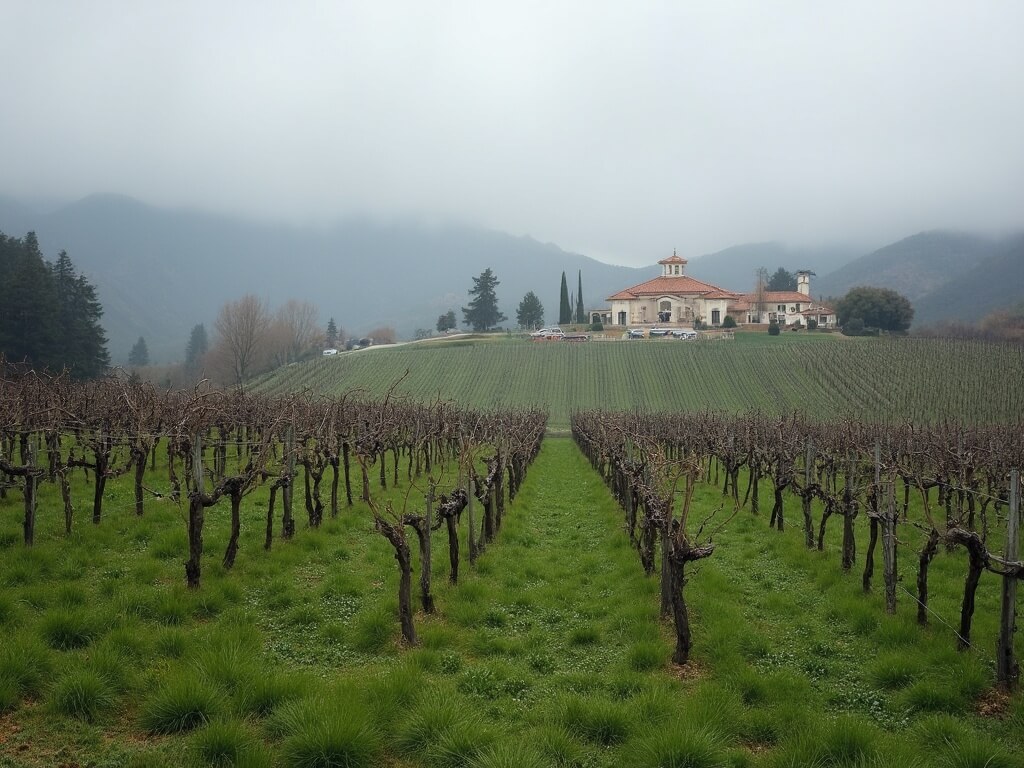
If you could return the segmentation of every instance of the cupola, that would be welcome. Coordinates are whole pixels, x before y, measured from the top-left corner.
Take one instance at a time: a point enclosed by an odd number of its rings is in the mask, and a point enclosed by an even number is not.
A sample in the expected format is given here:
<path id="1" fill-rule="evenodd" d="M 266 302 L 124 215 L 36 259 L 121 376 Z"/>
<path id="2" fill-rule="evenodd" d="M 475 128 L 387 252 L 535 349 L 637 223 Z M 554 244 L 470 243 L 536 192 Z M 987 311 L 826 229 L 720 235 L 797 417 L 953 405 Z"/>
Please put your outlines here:
<path id="1" fill-rule="evenodd" d="M 684 275 L 687 260 L 678 256 L 674 250 L 672 256 L 661 260 L 657 263 L 663 266 L 662 277 L 675 277 Z"/>

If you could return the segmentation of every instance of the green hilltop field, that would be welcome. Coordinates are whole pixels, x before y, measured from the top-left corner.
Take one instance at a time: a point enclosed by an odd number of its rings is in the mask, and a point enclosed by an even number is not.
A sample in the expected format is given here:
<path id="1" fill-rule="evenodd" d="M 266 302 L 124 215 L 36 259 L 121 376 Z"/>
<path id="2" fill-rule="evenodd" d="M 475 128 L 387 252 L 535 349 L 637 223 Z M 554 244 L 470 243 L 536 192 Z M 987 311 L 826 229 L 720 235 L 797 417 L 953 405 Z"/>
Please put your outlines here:
<path id="1" fill-rule="evenodd" d="M 358 389 L 377 396 L 394 386 L 396 392 L 420 400 L 448 399 L 476 408 L 540 406 L 550 410 L 552 427 L 567 427 L 571 411 L 598 407 L 620 410 L 761 410 L 772 413 L 802 412 L 818 418 L 933 421 L 951 418 L 973 424 L 1017 420 L 1024 411 L 1024 351 L 1019 347 L 973 342 L 906 338 L 856 339 L 824 334 L 787 334 L 777 337 L 747 331 L 730 340 L 706 341 L 648 340 L 638 341 L 608 340 L 585 343 L 533 342 L 518 336 L 474 337 L 436 340 L 346 353 L 282 368 L 257 381 L 255 391 L 270 393 L 305 390 L 318 394 L 336 395 Z"/>

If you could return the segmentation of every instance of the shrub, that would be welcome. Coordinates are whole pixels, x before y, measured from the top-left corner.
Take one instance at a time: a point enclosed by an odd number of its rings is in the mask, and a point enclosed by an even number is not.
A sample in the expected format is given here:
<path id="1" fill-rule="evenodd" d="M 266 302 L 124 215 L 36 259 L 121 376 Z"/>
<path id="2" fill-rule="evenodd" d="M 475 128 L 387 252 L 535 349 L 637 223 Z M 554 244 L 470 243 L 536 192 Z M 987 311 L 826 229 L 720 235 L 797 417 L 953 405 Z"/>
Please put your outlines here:
<path id="1" fill-rule="evenodd" d="M 768 328 L 768 334 L 774 336 L 780 335 L 781 329 L 780 324 L 776 321 L 770 321 Z"/>
<path id="2" fill-rule="evenodd" d="M 845 322 L 842 327 L 842 334 L 848 336 L 858 336 L 863 335 L 865 327 L 864 322 L 861 318 L 853 317 Z"/>
<path id="3" fill-rule="evenodd" d="M 55 711 L 88 722 L 94 722 L 99 715 L 111 707 L 115 700 L 113 687 L 107 679 L 93 670 L 76 667 L 60 678 L 53 688 L 50 700 L 51 705 Z"/>
<path id="4" fill-rule="evenodd" d="M 818 321 L 813 318 L 808 318 L 807 323 L 807 330 L 816 330 L 818 326 Z"/>
<path id="5" fill-rule="evenodd" d="M 723 320 L 721 327 L 724 329 L 736 328 L 737 326 L 736 320 L 730 315 L 726 315 Z"/>
<path id="6" fill-rule="evenodd" d="M 187 731 L 206 724 L 223 711 L 223 702 L 215 689 L 210 684 L 193 674 L 185 674 L 172 676 L 156 689 L 143 703 L 141 713 L 141 723 L 146 730 L 155 734 L 169 734 Z"/>
<path id="7" fill-rule="evenodd" d="M 591 324 L 590 331 L 595 332 L 603 332 L 604 328 L 603 324 L 600 322 L 596 322 Z"/>

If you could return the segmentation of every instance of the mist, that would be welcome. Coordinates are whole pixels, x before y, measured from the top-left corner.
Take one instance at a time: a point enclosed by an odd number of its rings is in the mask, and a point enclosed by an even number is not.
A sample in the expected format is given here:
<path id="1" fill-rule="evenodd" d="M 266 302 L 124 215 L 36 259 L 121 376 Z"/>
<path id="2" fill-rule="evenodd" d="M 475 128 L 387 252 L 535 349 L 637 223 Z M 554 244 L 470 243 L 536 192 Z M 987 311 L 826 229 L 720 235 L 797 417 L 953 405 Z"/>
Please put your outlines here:
<path id="1" fill-rule="evenodd" d="M 880 243 L 931 227 L 996 232 L 1024 228 L 1024 45 L 1024 3 L 712 3 L 380 3 L 14 2 L 0 5 L 0 67 L 9 75 L 0 119 L 1 195 L 68 200 L 99 192 L 126 194 L 160 206 L 195 208 L 291 223 L 324 223 L 355 215 L 463 222 L 536 238 L 610 263 L 648 265 L 675 249 L 688 257 L 751 241 Z"/>

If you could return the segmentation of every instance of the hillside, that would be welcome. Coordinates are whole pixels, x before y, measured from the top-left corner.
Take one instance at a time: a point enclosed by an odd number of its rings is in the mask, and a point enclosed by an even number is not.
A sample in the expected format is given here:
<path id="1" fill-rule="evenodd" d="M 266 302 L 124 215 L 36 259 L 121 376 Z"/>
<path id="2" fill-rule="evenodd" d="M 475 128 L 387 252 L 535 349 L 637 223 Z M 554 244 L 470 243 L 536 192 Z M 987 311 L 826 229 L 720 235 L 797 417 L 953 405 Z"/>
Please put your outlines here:
<path id="1" fill-rule="evenodd" d="M 553 426 L 567 427 L 571 411 L 597 407 L 619 410 L 760 410 L 783 415 L 798 410 L 818 418 L 864 417 L 873 420 L 938 420 L 952 414 L 967 422 L 1017 421 L 1024 412 L 1024 348 L 920 339 L 852 339 L 822 335 L 787 335 L 774 338 L 765 334 L 739 333 L 734 341 L 594 341 L 586 344 L 536 343 L 514 338 L 419 343 L 350 353 L 286 367 L 256 382 L 255 390 L 268 393 L 305 390 L 332 395 L 356 389 L 380 395 L 398 381 L 396 391 L 424 401 L 441 397 L 476 408 L 539 406 L 549 409 Z"/>
<path id="2" fill-rule="evenodd" d="M 817 279 L 814 289 L 815 295 L 840 297 L 853 287 L 863 285 L 890 288 L 907 297 L 914 303 L 965 274 L 991 256 L 996 245 L 992 240 L 970 234 L 935 231 L 914 235 L 879 249 Z"/>
<path id="3" fill-rule="evenodd" d="M 970 270 L 925 296 L 915 303 L 915 327 L 949 320 L 971 323 L 976 322 L 994 310 L 1014 306 L 1024 301 L 1024 234 L 996 244 L 993 255 L 980 262 Z"/>
<path id="4" fill-rule="evenodd" d="M 699 279 L 729 290 L 743 292 L 755 290 L 757 271 L 763 267 L 771 274 L 780 266 L 793 273 L 801 269 L 809 269 L 820 275 L 833 271 L 860 255 L 856 250 L 839 246 L 825 246 L 818 248 L 794 248 L 781 243 L 769 242 L 738 245 L 723 250 L 693 258 L 688 266 L 688 273 Z M 817 289 L 812 282 L 816 296 Z"/>
<path id="5" fill-rule="evenodd" d="M 66 248 L 78 268 L 98 287 L 113 362 L 123 361 L 137 337 L 145 336 L 154 363 L 181 359 L 191 326 L 202 321 L 210 327 L 223 301 L 253 292 L 275 305 L 293 297 L 311 301 L 319 307 L 324 324 L 331 315 L 348 331 L 358 334 L 380 325 L 395 326 L 400 336 L 411 337 L 417 328 L 433 328 L 438 315 L 466 304 L 472 277 L 491 266 L 501 282 L 498 291 L 500 307 L 513 323 L 517 304 L 528 290 L 536 292 L 551 319 L 557 314 L 560 275 L 564 269 L 574 290 L 577 270 L 582 270 L 584 298 L 588 306 L 602 305 L 605 295 L 654 276 L 657 270 L 613 266 L 527 238 L 460 226 L 430 227 L 415 223 L 382 223 L 357 218 L 323 229 L 264 224 L 192 211 L 157 209 L 126 197 L 99 194 L 43 214 L 0 198 L 0 230 L 16 237 L 34 229 L 48 258 Z"/>

